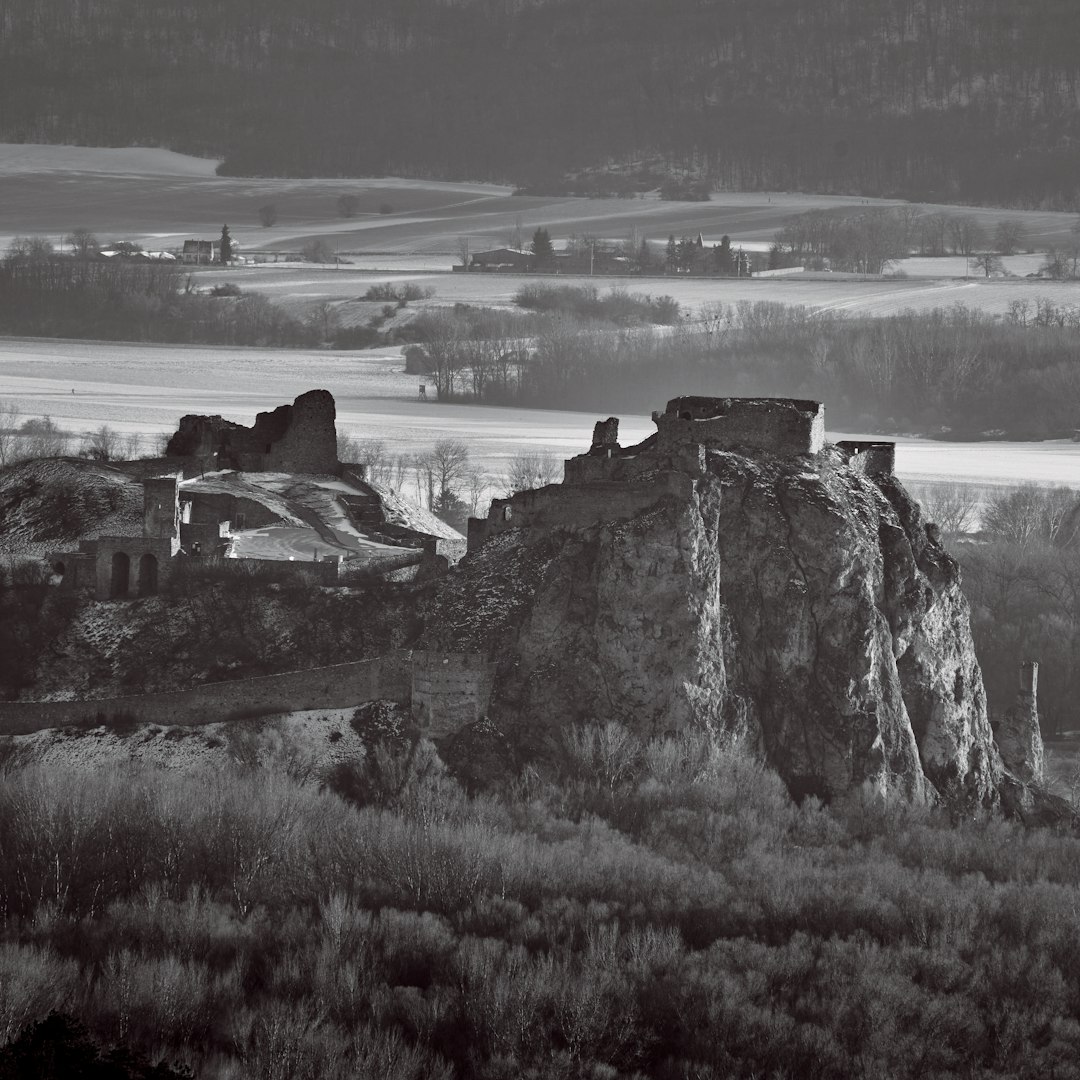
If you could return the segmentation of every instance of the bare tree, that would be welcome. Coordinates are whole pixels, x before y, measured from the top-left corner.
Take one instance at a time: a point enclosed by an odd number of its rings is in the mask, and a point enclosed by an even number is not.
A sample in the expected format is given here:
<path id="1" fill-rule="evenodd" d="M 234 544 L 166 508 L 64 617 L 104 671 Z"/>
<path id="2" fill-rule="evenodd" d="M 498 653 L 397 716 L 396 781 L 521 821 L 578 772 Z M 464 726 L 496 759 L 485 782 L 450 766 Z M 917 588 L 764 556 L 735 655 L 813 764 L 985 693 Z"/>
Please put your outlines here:
<path id="1" fill-rule="evenodd" d="M 991 252 L 982 252 L 969 257 L 969 265 L 978 270 L 984 272 L 985 277 L 989 279 L 994 273 L 1002 273 L 1004 269 L 1000 256 Z"/>
<path id="2" fill-rule="evenodd" d="M 949 219 L 948 228 L 949 243 L 954 254 L 969 256 L 973 255 L 984 242 L 984 233 L 977 220 L 972 215 L 954 215 Z"/>
<path id="3" fill-rule="evenodd" d="M 77 227 L 64 238 L 65 243 L 70 244 L 73 250 L 73 254 L 78 258 L 85 259 L 96 255 L 100 247 L 98 240 L 91 230 L 85 227 Z"/>
<path id="4" fill-rule="evenodd" d="M 118 458 L 121 445 L 120 437 L 115 430 L 106 425 L 103 425 L 95 431 L 85 433 L 79 451 L 79 456 L 99 461 L 110 461 Z"/>
<path id="5" fill-rule="evenodd" d="M 339 215 L 344 218 L 350 218 L 354 217 L 358 211 L 360 202 L 359 198 L 355 195 L 351 194 L 342 194 L 337 200 L 337 211 Z"/>
<path id="6" fill-rule="evenodd" d="M 463 268 L 468 269 L 470 264 L 471 257 L 470 250 L 470 238 L 466 235 L 458 236 L 457 243 L 457 248 L 458 258 Z"/>
<path id="7" fill-rule="evenodd" d="M 329 341 L 340 324 L 340 316 L 336 305 L 329 301 L 323 301 L 310 310 L 306 320 L 316 333 L 321 341 Z"/>
<path id="8" fill-rule="evenodd" d="M 271 227 L 276 223 L 278 215 L 277 206 L 273 203 L 269 203 L 259 207 L 258 214 L 260 222 L 263 227 Z"/>
<path id="9" fill-rule="evenodd" d="M 61 429 L 49 416 L 33 418 L 24 422 L 19 429 L 22 440 L 22 456 L 31 459 L 61 456 L 67 451 L 70 434 Z"/>
<path id="10" fill-rule="evenodd" d="M 994 246 L 1001 255 L 1013 255 L 1022 244 L 1025 238 L 1025 231 L 1023 223 L 1017 219 L 1010 218 L 1001 220 L 995 228 L 994 237 Z"/>
<path id="11" fill-rule="evenodd" d="M 928 518 L 935 523 L 946 533 L 970 533 L 977 523 L 980 504 L 980 491 L 975 485 L 956 482 L 923 485 L 918 492 L 918 497 Z"/>
<path id="12" fill-rule="evenodd" d="M 0 400 L 0 469 L 11 464 L 18 458 L 17 452 L 20 439 L 17 431 L 20 409 L 15 402 Z"/>
<path id="13" fill-rule="evenodd" d="M 506 495 L 545 486 L 560 481 L 562 469 L 561 464 L 551 453 L 544 451 L 533 452 L 520 451 L 510 458 L 503 482 Z"/>
<path id="14" fill-rule="evenodd" d="M 426 482 L 429 505 L 433 508 L 445 508 L 458 499 L 458 491 L 467 474 L 469 466 L 469 451 L 466 443 L 457 439 L 444 439 L 436 442 L 429 452 L 421 456 L 420 466 Z"/>
<path id="15" fill-rule="evenodd" d="M 54 253 L 53 245 L 47 238 L 40 236 L 17 236 L 10 243 L 6 254 L 10 257 L 35 261 L 45 259 Z"/>

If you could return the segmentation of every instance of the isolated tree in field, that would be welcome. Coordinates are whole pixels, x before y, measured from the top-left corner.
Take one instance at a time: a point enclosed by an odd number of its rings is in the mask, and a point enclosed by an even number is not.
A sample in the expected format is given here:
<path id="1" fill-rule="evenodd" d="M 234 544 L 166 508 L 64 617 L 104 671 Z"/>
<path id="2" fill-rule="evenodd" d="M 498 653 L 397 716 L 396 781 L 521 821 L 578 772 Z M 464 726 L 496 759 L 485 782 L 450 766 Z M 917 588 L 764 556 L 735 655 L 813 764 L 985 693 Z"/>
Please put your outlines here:
<path id="1" fill-rule="evenodd" d="M 991 251 L 970 256 L 969 263 L 976 269 L 983 272 L 986 278 L 990 278 L 993 273 L 1001 273 L 1004 269 L 1001 257 Z"/>
<path id="2" fill-rule="evenodd" d="M 471 257 L 470 250 L 470 240 L 468 236 L 459 236 L 457 240 L 457 251 L 459 260 L 464 268 L 468 269 Z"/>
<path id="3" fill-rule="evenodd" d="M 305 261 L 315 263 L 327 263 L 335 261 L 335 255 L 324 239 L 316 239 L 305 244 L 302 250 L 302 256 Z"/>
<path id="4" fill-rule="evenodd" d="M 219 249 L 219 260 L 222 265 L 229 263 L 232 258 L 233 252 L 232 242 L 228 226 L 223 224 L 221 235 Z"/>
<path id="5" fill-rule="evenodd" d="M 550 262 L 554 255 L 554 250 L 548 230 L 538 227 L 534 232 L 531 243 L 531 252 L 537 265 L 543 265 Z"/>
<path id="6" fill-rule="evenodd" d="M 1025 231 L 1022 222 L 1016 219 L 1004 219 L 997 224 L 994 233 L 994 248 L 1002 255 L 1013 255 L 1023 243 L 1025 238 Z"/>
<path id="7" fill-rule="evenodd" d="M 272 203 L 268 203 L 260 207 L 258 211 L 259 220 L 263 227 L 271 227 L 276 223 L 278 215 L 276 204 Z"/>
<path id="8" fill-rule="evenodd" d="M 344 218 L 351 218 L 355 216 L 359 208 L 359 199 L 356 195 L 350 194 L 343 194 L 337 200 L 337 211 L 339 215 Z"/>
<path id="9" fill-rule="evenodd" d="M 64 238 L 65 243 L 70 244 L 74 255 L 78 258 L 84 259 L 96 255 L 100 246 L 96 236 L 86 227 L 77 227 Z"/>

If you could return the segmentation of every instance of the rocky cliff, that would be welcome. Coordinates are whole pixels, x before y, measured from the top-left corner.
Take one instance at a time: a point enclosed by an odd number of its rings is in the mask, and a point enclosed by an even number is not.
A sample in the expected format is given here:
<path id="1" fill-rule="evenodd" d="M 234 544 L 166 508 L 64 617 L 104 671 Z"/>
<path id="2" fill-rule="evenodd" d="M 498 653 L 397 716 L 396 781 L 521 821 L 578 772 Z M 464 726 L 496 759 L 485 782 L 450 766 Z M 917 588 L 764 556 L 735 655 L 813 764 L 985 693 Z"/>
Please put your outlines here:
<path id="1" fill-rule="evenodd" d="M 527 748 L 542 752 L 566 722 L 615 719 L 647 735 L 700 724 L 763 753 L 795 793 L 834 797 L 861 785 L 921 802 L 944 795 L 986 805 L 995 803 L 1007 776 L 994 742 L 957 567 L 898 480 L 887 473 L 868 475 L 848 465 L 848 454 L 829 446 L 817 453 L 779 454 L 708 449 L 683 488 L 661 484 L 655 504 L 606 521 L 602 497 L 594 497 L 592 519 L 540 528 L 534 521 L 490 535 L 443 583 L 428 608 L 425 640 L 440 647 L 485 652 L 499 664 L 489 716 Z M 648 483 L 639 458 L 635 483 Z"/>

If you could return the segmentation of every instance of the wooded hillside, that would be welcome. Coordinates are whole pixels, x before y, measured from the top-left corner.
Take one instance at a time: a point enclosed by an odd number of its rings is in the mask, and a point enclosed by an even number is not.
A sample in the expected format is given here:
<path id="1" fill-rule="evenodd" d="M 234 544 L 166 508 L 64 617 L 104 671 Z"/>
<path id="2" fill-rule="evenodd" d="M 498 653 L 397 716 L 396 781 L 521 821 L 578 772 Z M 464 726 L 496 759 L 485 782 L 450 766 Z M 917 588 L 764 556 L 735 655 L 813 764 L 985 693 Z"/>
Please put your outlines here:
<path id="1" fill-rule="evenodd" d="M 223 156 L 229 173 L 316 175 L 400 173 L 457 178 L 511 179 L 534 187 L 552 184 L 566 169 L 647 162 L 670 172 L 690 168 L 724 188 L 798 189 L 1052 207 L 1077 206 L 1080 7 L 1065 0 L 614 0 L 317 0 L 301 7 L 278 0 L 192 0 L 181 6 L 166 0 L 8 0 L 0 14 L 0 139 L 105 144 L 146 143 Z"/>

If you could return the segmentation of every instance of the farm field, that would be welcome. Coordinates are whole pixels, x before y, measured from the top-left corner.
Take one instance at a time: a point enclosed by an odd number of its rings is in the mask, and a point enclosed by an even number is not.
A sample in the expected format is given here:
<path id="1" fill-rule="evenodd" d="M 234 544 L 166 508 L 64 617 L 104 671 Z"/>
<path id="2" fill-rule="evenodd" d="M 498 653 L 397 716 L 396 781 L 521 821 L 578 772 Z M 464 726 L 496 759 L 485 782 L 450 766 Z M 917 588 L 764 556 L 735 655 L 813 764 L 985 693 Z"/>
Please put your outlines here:
<path id="1" fill-rule="evenodd" d="M 671 203 L 655 198 L 613 199 L 513 196 L 509 187 L 490 184 L 420 181 L 396 178 L 312 180 L 216 177 L 215 162 L 148 148 L 113 149 L 0 144 L 0 248 L 16 235 L 39 234 L 58 240 L 75 226 L 86 226 L 105 240 L 130 239 L 152 248 L 176 246 L 189 236 L 215 237 L 226 222 L 241 251 L 298 247 L 311 238 L 323 238 L 340 253 L 399 255 L 447 254 L 451 263 L 461 236 L 469 236 L 473 250 L 504 244 L 518 220 L 526 235 L 538 226 L 547 227 L 555 238 L 584 232 L 603 237 L 624 237 L 632 230 L 654 239 L 702 233 L 708 242 L 728 233 L 735 244 L 765 245 L 788 216 L 815 208 L 895 205 L 888 200 L 792 193 L 717 193 L 709 203 Z M 1028 245 L 1038 249 L 1067 240 L 1074 215 L 1056 212 L 967 208 L 989 232 L 1005 216 L 1022 220 Z M 358 214 L 349 220 L 337 215 L 336 201 L 343 193 L 357 196 Z M 260 226 L 258 210 L 268 202 L 277 206 L 277 222 L 271 229 Z M 925 209 L 955 213 L 965 208 L 926 205 Z"/>
<path id="2" fill-rule="evenodd" d="M 672 276 L 635 278 L 563 275 L 534 275 L 358 270 L 351 267 L 324 269 L 305 267 L 261 267 L 199 270 L 195 276 L 201 288 L 230 281 L 249 291 L 259 292 L 295 311 L 297 301 L 318 302 L 360 298 L 372 284 L 407 281 L 436 291 L 433 299 L 414 306 L 462 303 L 510 306 L 515 293 L 526 283 L 592 287 L 672 296 L 692 318 L 707 304 L 768 301 L 860 316 L 882 317 L 908 310 L 924 311 L 961 304 L 999 315 L 1007 312 L 1012 301 L 1043 299 L 1069 305 L 1080 303 L 1080 290 L 1075 283 L 1022 279 L 895 279 L 869 280 L 824 274 L 758 279 L 702 278 Z"/>
<path id="3" fill-rule="evenodd" d="M 107 424 L 120 431 L 145 433 L 148 453 L 157 434 L 172 430 L 183 413 L 218 414 L 250 425 L 256 412 L 271 409 L 314 387 L 326 388 L 336 396 L 340 429 L 357 438 L 381 440 L 391 455 L 427 450 L 439 438 L 461 438 L 469 444 L 473 460 L 494 478 L 505 474 L 508 459 L 521 450 L 546 451 L 563 458 L 587 449 L 596 417 L 593 413 L 418 402 L 416 377 L 404 375 L 400 349 L 387 349 L 355 354 L 321 351 L 156 346 L 0 338 L 0 400 L 15 402 L 24 417 L 49 415 L 63 427 L 80 433 Z M 922 483 L 953 479 L 995 486 L 1032 482 L 1080 485 L 1080 443 L 1059 440 L 1037 443 L 952 443 L 901 437 L 897 453 L 898 471 L 903 479 Z M 624 444 L 638 440 L 654 430 L 647 416 L 622 416 L 621 437 Z M 858 436 L 834 432 L 833 438 Z"/>

